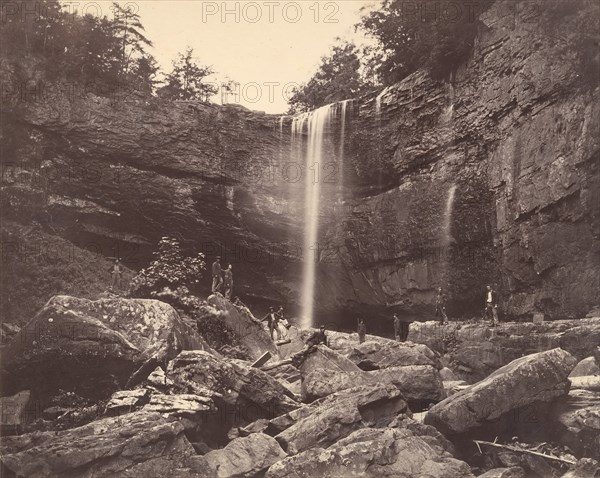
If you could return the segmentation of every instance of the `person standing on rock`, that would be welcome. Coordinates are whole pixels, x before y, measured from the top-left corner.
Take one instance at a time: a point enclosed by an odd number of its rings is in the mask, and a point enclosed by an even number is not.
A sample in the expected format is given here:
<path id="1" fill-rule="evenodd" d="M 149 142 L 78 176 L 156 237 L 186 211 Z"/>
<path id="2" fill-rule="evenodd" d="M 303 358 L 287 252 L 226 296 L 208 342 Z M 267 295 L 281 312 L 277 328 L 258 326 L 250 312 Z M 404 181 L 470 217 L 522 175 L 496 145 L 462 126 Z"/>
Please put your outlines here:
<path id="1" fill-rule="evenodd" d="M 269 330 L 269 334 L 272 340 L 275 341 L 275 337 L 277 329 L 278 322 L 277 317 L 274 311 L 273 307 L 270 307 L 269 313 L 260 321 L 267 321 L 268 328 Z"/>
<path id="2" fill-rule="evenodd" d="M 436 299 L 436 305 L 435 314 L 436 318 L 440 316 L 440 321 L 441 325 L 448 324 L 448 318 L 446 312 L 446 295 L 443 291 L 442 287 L 439 287 Z"/>
<path id="3" fill-rule="evenodd" d="M 229 300 L 231 300 L 233 284 L 233 279 L 232 266 L 233 265 L 229 264 L 227 269 L 224 272 L 224 281 L 225 297 Z"/>
<path id="4" fill-rule="evenodd" d="M 120 261 L 117 257 L 114 262 L 114 263 L 110 270 L 111 276 L 111 286 L 109 287 L 109 291 L 112 292 L 121 288 L 123 268 L 121 265 Z"/>
<path id="5" fill-rule="evenodd" d="M 486 292 L 485 319 L 491 319 L 491 326 L 493 327 L 497 326 L 498 322 L 497 307 L 497 296 L 495 292 L 490 285 L 487 284 Z"/>
<path id="6" fill-rule="evenodd" d="M 213 277 L 212 286 L 212 293 L 220 292 L 221 287 L 223 283 L 222 272 L 220 261 L 220 256 L 217 256 L 214 261 L 212 265 L 212 279 Z"/>
<path id="7" fill-rule="evenodd" d="M 362 318 L 360 318 L 358 324 L 358 329 L 359 343 L 361 343 L 361 344 L 365 342 L 366 332 L 366 327 Z"/>
<path id="8" fill-rule="evenodd" d="M 393 317 L 394 319 L 393 323 L 394 327 L 394 331 L 395 339 L 396 341 L 400 341 L 401 331 L 401 322 L 396 313 Z"/>
<path id="9" fill-rule="evenodd" d="M 287 340 L 288 338 L 288 330 L 290 326 L 289 321 L 285 318 L 284 314 L 284 310 L 282 306 L 280 306 L 276 314 L 277 318 L 278 326 L 278 330 L 280 339 Z"/>

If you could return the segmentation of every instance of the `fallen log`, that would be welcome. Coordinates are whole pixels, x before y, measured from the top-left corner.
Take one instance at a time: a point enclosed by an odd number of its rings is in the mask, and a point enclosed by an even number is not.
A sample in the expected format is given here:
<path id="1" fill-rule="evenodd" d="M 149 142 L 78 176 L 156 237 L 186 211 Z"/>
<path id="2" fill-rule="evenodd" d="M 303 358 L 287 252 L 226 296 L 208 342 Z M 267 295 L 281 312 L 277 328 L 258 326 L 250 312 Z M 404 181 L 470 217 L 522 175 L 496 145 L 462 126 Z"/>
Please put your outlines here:
<path id="1" fill-rule="evenodd" d="M 514 452 L 527 454 L 539 457 L 558 462 L 563 464 L 572 465 L 576 463 L 575 461 L 561 458 L 552 455 L 548 455 L 543 453 L 525 449 L 516 447 L 510 445 L 506 445 L 490 442 L 478 440 L 472 440 L 477 445 L 480 452 L 481 452 L 480 445 L 489 446 L 489 447 L 498 448 Z"/>
<path id="2" fill-rule="evenodd" d="M 274 369 L 281 366 L 288 365 L 292 363 L 292 359 L 284 359 L 284 360 L 270 364 L 264 366 L 260 368 L 262 371 L 266 371 Z"/>
<path id="3" fill-rule="evenodd" d="M 252 364 L 251 367 L 255 368 L 259 368 L 271 359 L 272 355 L 267 351 Z"/>

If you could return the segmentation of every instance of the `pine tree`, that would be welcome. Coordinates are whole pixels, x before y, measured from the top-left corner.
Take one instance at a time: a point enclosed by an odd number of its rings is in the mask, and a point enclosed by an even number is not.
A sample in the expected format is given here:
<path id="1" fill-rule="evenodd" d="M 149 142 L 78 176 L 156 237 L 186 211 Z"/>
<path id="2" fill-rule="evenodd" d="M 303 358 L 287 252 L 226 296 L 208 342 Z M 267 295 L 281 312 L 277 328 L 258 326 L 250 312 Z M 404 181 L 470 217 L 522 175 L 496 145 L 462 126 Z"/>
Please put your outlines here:
<path id="1" fill-rule="evenodd" d="M 166 76 L 166 86 L 159 90 L 159 95 L 167 99 L 198 100 L 208 102 L 211 96 L 218 92 L 218 87 L 211 83 L 206 82 L 205 79 L 214 73 L 213 69 L 209 66 L 205 66 L 199 65 L 193 56 L 193 49 L 188 47 L 184 53 L 179 53 L 177 60 L 173 61 L 173 70 Z"/>

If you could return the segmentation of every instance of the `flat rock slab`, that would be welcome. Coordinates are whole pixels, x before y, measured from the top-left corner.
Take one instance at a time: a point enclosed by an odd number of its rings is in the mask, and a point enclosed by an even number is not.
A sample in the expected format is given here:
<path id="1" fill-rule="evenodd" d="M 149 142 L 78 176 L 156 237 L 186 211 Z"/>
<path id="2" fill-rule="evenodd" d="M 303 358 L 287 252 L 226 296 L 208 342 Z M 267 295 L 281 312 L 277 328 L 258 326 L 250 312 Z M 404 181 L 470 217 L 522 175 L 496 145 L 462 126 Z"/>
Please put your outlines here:
<path id="1" fill-rule="evenodd" d="M 383 385 L 379 384 L 352 388 L 332 395 L 311 404 L 272 420 L 266 431 L 277 429 L 282 431 L 275 437 L 285 451 L 289 454 L 295 454 L 314 447 L 326 447 L 347 436 L 355 430 L 366 427 L 385 427 L 401 413 L 410 413 L 406 402 L 400 391 L 394 385 Z"/>
<path id="2" fill-rule="evenodd" d="M 435 426 L 446 435 L 460 434 L 483 425 L 487 422 L 495 420 L 508 411 L 537 402 L 546 402 L 568 394 L 570 383 L 567 377 L 577 362 L 573 356 L 564 350 L 558 348 L 552 350 L 535 354 L 520 358 L 501 368 L 482 381 L 449 397 L 431 408 L 425 418 L 425 423 Z"/>
<path id="3" fill-rule="evenodd" d="M 425 404 L 435 403 L 446 397 L 440 374 L 434 367 L 427 365 L 400 367 L 392 367 L 380 370 L 352 372 L 340 372 L 318 369 L 312 371 L 302 380 L 302 400 L 309 402 L 342 390 L 361 385 L 390 384 L 398 388 L 409 402 Z"/>
<path id="4" fill-rule="evenodd" d="M 369 340 L 361 344 L 356 345 L 347 353 L 347 357 L 362 369 L 367 370 L 383 369 L 393 367 L 415 365 L 428 365 L 438 369 L 442 369 L 438 354 L 434 352 L 424 344 L 418 344 L 376 339 L 378 340 Z"/>

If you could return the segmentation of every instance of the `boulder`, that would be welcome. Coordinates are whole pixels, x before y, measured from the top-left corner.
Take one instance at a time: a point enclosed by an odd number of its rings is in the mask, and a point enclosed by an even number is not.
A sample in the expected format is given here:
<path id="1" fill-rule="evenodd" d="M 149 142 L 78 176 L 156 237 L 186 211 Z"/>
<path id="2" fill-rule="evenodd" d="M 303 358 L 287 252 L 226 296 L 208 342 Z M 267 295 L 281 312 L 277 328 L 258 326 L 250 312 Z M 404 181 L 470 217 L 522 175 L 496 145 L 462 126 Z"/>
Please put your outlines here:
<path id="1" fill-rule="evenodd" d="M 593 357 L 588 357 L 580 361 L 575 367 L 569 376 L 570 378 L 574 377 L 589 376 L 596 375 L 600 375 L 600 367 L 599 367 L 595 357 L 591 356 Z"/>
<path id="2" fill-rule="evenodd" d="M 392 385 L 372 385 L 352 388 L 330 396 L 303 408 L 273 420 L 266 432 L 275 428 L 283 430 L 275 437 L 285 451 L 289 454 L 295 454 L 308 449 L 318 447 L 326 447 L 347 436 L 355 430 L 366 427 L 385 427 L 401 413 L 410 413 L 405 400 L 400 391 Z"/>
<path id="3" fill-rule="evenodd" d="M 396 386 L 403 394 L 408 401 L 419 408 L 426 404 L 437 402 L 445 398 L 443 383 L 438 371 L 434 367 L 426 365 L 415 366 L 395 367 L 367 372 L 362 371 L 356 372 L 340 372 L 317 369 L 306 375 L 302 382 L 302 400 L 308 402 L 354 386 L 380 384 L 388 384 Z"/>
<path id="4" fill-rule="evenodd" d="M 359 342 L 357 333 L 350 334 L 342 332 L 332 331 L 327 331 L 328 343 L 329 347 L 344 356 L 350 356 L 353 352 L 354 348 L 360 345 Z M 397 343 L 396 341 L 377 336 L 367 334 L 365 337 L 366 342 L 377 342 L 382 344 Z M 308 334 L 308 332 L 304 330 L 304 334 Z"/>
<path id="5" fill-rule="evenodd" d="M 18 476 L 26 476 L 30 478 L 49 477 L 84 477 L 107 478 L 116 476 L 131 477 L 163 478 L 167 476 L 179 476 L 179 470 L 185 467 L 185 461 L 195 453 L 184 433 L 184 425 L 174 418 L 144 411 L 139 411 L 117 417 L 105 418 L 74 429 L 56 432 L 39 432 L 11 437 L 4 437 L 1 445 L 2 461 L 4 466 Z"/>
<path id="6" fill-rule="evenodd" d="M 570 470 L 560 478 L 593 478 L 597 477 L 600 471 L 600 467 L 599 462 L 595 460 L 590 458 L 583 458 L 578 460 L 576 464 L 572 466 Z"/>
<path id="7" fill-rule="evenodd" d="M 383 369 L 393 367 L 415 365 L 427 365 L 432 366 L 437 369 L 442 369 L 442 366 L 436 353 L 435 353 L 425 345 L 394 341 L 383 339 L 384 340 L 369 340 L 361 344 L 356 344 L 346 356 L 363 370 L 370 370 Z"/>
<path id="8" fill-rule="evenodd" d="M 481 380 L 497 369 L 520 357 L 560 347 L 579 360 L 595 355 L 600 341 L 600 317 L 575 320 L 560 320 L 536 324 L 531 322 L 502 322 L 496 327 L 492 328 L 482 323 L 469 323 L 453 322 L 444 326 L 432 321 L 423 323 L 415 322 L 410 326 L 409 340 L 413 342 L 423 344 L 442 355 L 442 362 L 451 364 L 451 368 L 460 378 L 472 383 Z"/>
<path id="9" fill-rule="evenodd" d="M 243 307 L 237 307 L 219 293 L 210 296 L 207 300 L 208 304 L 215 308 L 219 317 L 224 323 L 227 328 L 235 335 L 239 342 L 247 351 L 251 359 L 255 360 L 259 358 L 266 352 L 270 352 L 273 357 L 279 357 L 278 350 L 260 321 L 255 318 L 247 308 Z"/>
<path id="10" fill-rule="evenodd" d="M 340 478 L 353 477 L 409 477 L 464 478 L 473 477 L 469 467 L 466 463 L 456 459 L 438 443 L 432 443 L 431 437 L 424 439 L 408 429 L 388 428 L 363 428 L 354 432 L 327 448 L 319 447 L 310 449 L 282 460 L 272 466 L 266 474 L 266 478 L 310 478 L 323 476 Z"/>
<path id="11" fill-rule="evenodd" d="M 214 473 L 217 478 L 248 478 L 256 476 L 287 456 L 275 439 L 262 433 L 253 433 L 247 437 L 235 439 L 222 449 L 211 451 L 202 457 L 200 464 L 206 464 Z M 203 467 L 191 465 L 193 469 Z M 193 463 L 194 459 L 189 462 Z"/>
<path id="12" fill-rule="evenodd" d="M 294 363 L 300 371 L 303 377 L 315 370 L 325 370 L 339 372 L 361 372 L 361 369 L 352 361 L 326 346 L 322 345 L 318 345 L 308 349 L 305 353 L 301 353 L 295 356 Z"/>
<path id="13" fill-rule="evenodd" d="M 26 425 L 39 418 L 35 412 L 35 406 L 32 411 L 31 402 L 31 393 L 28 389 L 11 396 L 0 398 L 0 429 L 2 437 L 8 434 L 20 432 Z"/>
<path id="14" fill-rule="evenodd" d="M 600 394 L 591 392 L 571 391 L 566 400 L 558 404 L 548 430 L 557 442 L 570 448 L 578 456 L 590 457 L 600 461 Z"/>
<path id="15" fill-rule="evenodd" d="M 447 367 L 443 367 L 440 371 L 440 375 L 443 381 L 458 381 L 459 379 L 453 371 Z"/>
<path id="16" fill-rule="evenodd" d="M 431 408 L 425 418 L 425 423 L 434 425 L 447 436 L 462 433 L 490 423 L 511 410 L 538 402 L 548 402 L 558 397 L 567 395 L 570 385 L 568 375 L 576 363 L 576 359 L 566 351 L 558 348 L 520 358 L 501 368 L 482 381 L 449 397 Z"/>
<path id="17" fill-rule="evenodd" d="M 3 370 L 3 384 L 8 391 L 29 388 L 37 398 L 43 398 L 54 393 L 59 389 L 74 391 L 82 396 L 92 398 L 104 398 L 123 386 L 134 370 L 149 360 L 164 361 L 175 356 L 183 349 L 205 347 L 199 335 L 185 324 L 171 306 L 154 300 L 117 299 L 106 299 L 94 301 L 65 296 L 53 297 L 0 353 Z"/>
<path id="18" fill-rule="evenodd" d="M 213 396 L 220 412 L 234 420 L 229 426 L 243 426 L 259 418 L 272 418 L 295 409 L 299 406 L 291 392 L 262 370 L 251 367 L 249 363 L 234 359 L 218 358 L 204 351 L 184 351 L 169 363 L 167 371 L 167 378 L 173 381 L 172 390 L 178 393 L 186 393 Z"/>

